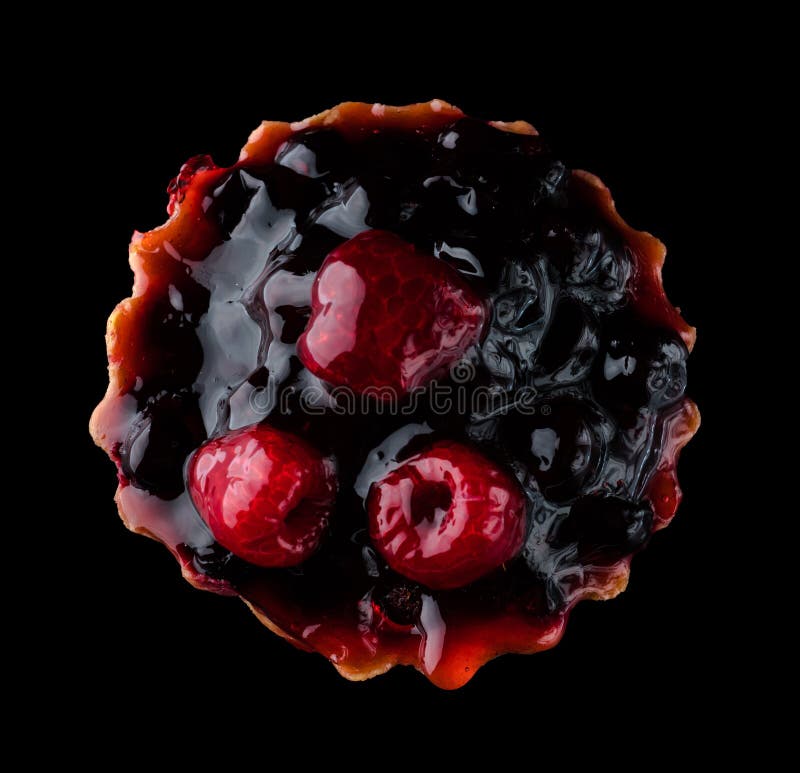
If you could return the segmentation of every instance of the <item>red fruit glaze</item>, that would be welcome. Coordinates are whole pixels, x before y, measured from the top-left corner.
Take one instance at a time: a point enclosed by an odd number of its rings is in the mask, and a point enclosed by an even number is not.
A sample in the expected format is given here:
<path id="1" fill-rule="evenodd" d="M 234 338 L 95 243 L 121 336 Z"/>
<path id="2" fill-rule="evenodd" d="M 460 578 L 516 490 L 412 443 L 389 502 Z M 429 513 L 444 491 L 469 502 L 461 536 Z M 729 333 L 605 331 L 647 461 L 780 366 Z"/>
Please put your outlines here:
<path id="1" fill-rule="evenodd" d="M 256 565 L 267 567 L 281 567 L 297 565 L 307 559 L 318 547 L 327 526 L 336 491 L 336 478 L 333 464 L 299 437 L 261 425 L 225 435 L 204 445 L 191 460 L 188 473 L 190 494 L 200 514 L 220 544 L 238 556 Z"/>
<path id="2" fill-rule="evenodd" d="M 423 386 L 458 360 L 478 341 L 485 321 L 485 309 L 479 297 L 454 269 L 389 232 L 367 231 L 354 237 L 330 253 L 320 268 L 312 289 L 312 317 L 297 344 L 298 355 L 305 366 L 321 379 L 337 386 L 346 386 L 358 393 L 389 388 L 401 395 Z"/>
<path id="3" fill-rule="evenodd" d="M 370 533 L 373 543 L 395 571 L 434 589 L 450 589 L 467 585 L 495 569 L 516 555 L 522 547 L 526 530 L 526 500 L 516 480 L 508 473 L 483 455 L 463 444 L 444 441 L 409 459 L 372 486 L 367 503 Z"/>

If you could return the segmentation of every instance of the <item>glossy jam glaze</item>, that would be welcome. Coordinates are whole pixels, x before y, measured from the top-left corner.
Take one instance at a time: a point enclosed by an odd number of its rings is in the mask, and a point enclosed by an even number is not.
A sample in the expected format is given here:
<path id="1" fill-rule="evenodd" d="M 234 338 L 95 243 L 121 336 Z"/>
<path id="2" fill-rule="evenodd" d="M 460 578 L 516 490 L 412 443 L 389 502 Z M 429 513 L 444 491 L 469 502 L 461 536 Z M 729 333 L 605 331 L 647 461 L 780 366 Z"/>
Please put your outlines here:
<path id="1" fill-rule="evenodd" d="M 264 122 L 251 136 L 233 168 L 217 168 L 208 156 L 190 160 L 170 186 L 169 219 L 163 226 L 133 237 L 129 256 L 135 279 L 132 297 L 119 304 L 107 324 L 110 388 L 92 417 L 91 434 L 118 465 L 118 509 L 128 528 L 159 540 L 176 555 L 186 579 L 196 587 L 242 598 L 268 627 L 300 647 L 322 653 L 349 679 L 365 679 L 399 664 L 413 665 L 442 688 L 460 687 L 485 661 L 505 652 L 533 653 L 557 644 L 570 610 L 579 600 L 612 598 L 626 586 L 631 554 L 673 517 L 681 497 L 675 470 L 678 453 L 700 424 L 697 409 L 684 395 L 686 358 L 695 334 L 665 297 L 661 282 L 664 245 L 621 221 L 607 188 L 590 173 L 567 170 L 551 157 L 531 126 L 525 123 L 487 124 L 465 118 L 459 110 L 439 100 L 403 108 L 347 103 L 296 124 Z M 454 268 L 491 310 L 490 323 L 444 383 L 489 395 L 481 404 L 442 413 L 426 403 L 401 416 L 374 409 L 339 412 L 330 401 L 331 388 L 303 366 L 295 347 L 310 320 L 314 277 L 330 252 L 368 228 L 388 231 Z M 440 442 L 456 442 L 479 450 L 517 481 L 527 500 L 526 540 L 517 555 L 465 587 L 437 591 L 392 571 L 370 540 L 365 503 L 380 481 L 417 453 Z M 200 444 L 257 423 L 301 437 L 324 458 L 335 460 L 339 488 L 326 535 L 308 560 L 288 568 L 257 567 L 217 544 L 186 490 L 185 471 Z M 304 386 L 315 388 L 323 407 L 312 412 L 300 401 Z M 442 509 L 441 492 L 431 492 L 429 507 Z"/>

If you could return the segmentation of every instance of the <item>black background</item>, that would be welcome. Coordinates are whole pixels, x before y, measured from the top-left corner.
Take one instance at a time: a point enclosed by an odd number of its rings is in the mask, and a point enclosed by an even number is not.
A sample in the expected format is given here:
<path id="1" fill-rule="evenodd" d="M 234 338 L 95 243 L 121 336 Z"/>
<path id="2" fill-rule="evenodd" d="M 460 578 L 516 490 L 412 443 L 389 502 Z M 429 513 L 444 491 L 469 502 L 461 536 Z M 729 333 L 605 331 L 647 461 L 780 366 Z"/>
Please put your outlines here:
<path id="1" fill-rule="evenodd" d="M 79 516 L 70 526 L 68 578 L 57 565 L 57 577 L 70 584 L 69 598 L 57 603 L 59 684 L 77 689 L 102 711 L 118 712 L 140 700 L 155 713 L 174 708 L 218 717 L 240 712 L 241 698 L 256 702 L 255 718 L 282 729 L 296 722 L 327 725 L 344 720 L 386 734 L 389 712 L 410 706 L 409 728 L 451 716 L 501 726 L 512 719 L 536 718 L 537 728 L 577 725 L 608 730 L 611 747 L 623 754 L 625 735 L 672 725 L 702 733 L 703 716 L 720 710 L 734 690 L 719 656 L 737 639 L 736 618 L 721 601 L 729 591 L 723 578 L 726 550 L 721 541 L 729 506 L 719 495 L 725 487 L 713 457 L 720 453 L 724 410 L 711 398 L 719 389 L 721 347 L 724 336 L 719 288 L 719 197 L 710 189 L 725 158 L 719 135 L 741 105 L 691 40 L 682 49 L 626 50 L 616 61 L 592 59 L 581 66 L 540 70 L 527 53 L 493 66 L 436 64 L 413 71 L 401 66 L 371 77 L 352 63 L 314 79 L 284 69 L 277 78 L 267 59 L 242 64 L 226 57 L 207 61 L 202 71 L 176 67 L 158 72 L 123 68 L 108 50 L 75 64 L 69 75 L 71 154 L 80 161 L 80 186 L 63 206 L 84 224 L 73 243 L 81 258 L 71 263 L 74 337 L 68 360 L 75 397 L 60 433 L 69 437 L 69 497 L 80 499 Z M 114 512 L 114 468 L 88 436 L 87 419 L 106 388 L 104 324 L 115 303 L 129 294 L 132 279 L 126 260 L 131 231 L 151 229 L 165 220 L 166 185 L 187 157 L 209 152 L 219 165 L 233 163 L 248 134 L 263 119 L 296 120 L 347 99 L 400 104 L 440 97 L 483 119 L 530 120 L 569 166 L 596 172 L 611 188 L 621 213 L 632 225 L 656 233 L 670 248 L 664 275 L 668 295 L 700 333 L 689 367 L 689 394 L 699 403 L 704 424 L 681 458 L 680 477 L 685 497 L 674 523 L 634 560 L 630 588 L 614 602 L 580 604 L 573 614 L 563 641 L 552 651 L 531 657 L 507 656 L 486 665 L 466 687 L 453 693 L 439 691 L 411 669 L 398 669 L 364 684 L 348 684 L 321 657 L 298 652 L 263 628 L 238 601 L 196 591 L 185 584 L 164 547 L 126 532 Z M 523 709 L 506 710 L 512 697 Z M 113 68 L 111 88 L 104 67 Z"/>

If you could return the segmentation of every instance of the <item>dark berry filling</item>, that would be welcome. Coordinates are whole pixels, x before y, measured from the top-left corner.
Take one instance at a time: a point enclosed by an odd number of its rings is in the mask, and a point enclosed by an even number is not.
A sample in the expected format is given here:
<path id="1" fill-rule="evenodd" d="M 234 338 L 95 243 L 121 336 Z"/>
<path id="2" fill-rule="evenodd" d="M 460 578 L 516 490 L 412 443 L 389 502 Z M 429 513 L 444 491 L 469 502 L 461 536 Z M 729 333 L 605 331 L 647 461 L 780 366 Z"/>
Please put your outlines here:
<path id="1" fill-rule="evenodd" d="M 629 557 L 673 516 L 680 497 L 675 470 L 676 454 L 698 426 L 697 410 L 685 397 L 686 359 L 694 334 L 665 299 L 660 283 L 661 246 L 620 221 L 604 188 L 590 175 L 568 172 L 536 134 L 463 117 L 456 109 L 437 102 L 404 110 L 349 104 L 308 125 L 264 124 L 233 168 L 220 169 L 206 156 L 188 162 L 169 188 L 171 219 L 163 228 L 134 238 L 135 295 L 114 313 L 109 344 L 113 386 L 93 418 L 93 435 L 119 464 L 121 510 L 128 526 L 152 534 L 173 549 L 191 583 L 244 598 L 257 613 L 300 645 L 324 653 L 345 675 L 362 678 L 400 663 L 414 664 L 442 687 L 463 684 L 484 661 L 503 651 L 532 652 L 556 643 L 570 608 L 583 597 L 611 597 L 626 584 Z"/>

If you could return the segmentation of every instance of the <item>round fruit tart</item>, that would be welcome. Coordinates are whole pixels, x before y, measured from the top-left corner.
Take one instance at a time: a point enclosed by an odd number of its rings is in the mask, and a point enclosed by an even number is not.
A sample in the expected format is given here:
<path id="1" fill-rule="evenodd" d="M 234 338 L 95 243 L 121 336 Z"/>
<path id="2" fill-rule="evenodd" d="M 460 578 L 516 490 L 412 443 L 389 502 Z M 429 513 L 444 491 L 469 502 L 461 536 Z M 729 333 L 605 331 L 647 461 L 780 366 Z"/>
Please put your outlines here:
<path id="1" fill-rule="evenodd" d="M 118 466 L 118 508 L 126 527 L 161 541 L 177 558 L 185 578 L 198 588 L 241 598 L 265 625 L 300 648 L 321 653 L 348 679 L 366 679 L 399 664 L 412 665 L 442 688 L 460 687 L 488 660 L 506 652 L 531 653 L 556 645 L 573 606 L 582 599 L 610 599 L 626 587 L 632 555 L 673 518 L 681 496 L 676 474 L 677 455 L 699 425 L 698 409 L 685 396 L 687 356 L 696 335 L 664 295 L 660 276 L 666 249 L 654 236 L 632 229 L 618 216 L 608 189 L 592 174 L 565 168 L 528 123 L 485 122 L 439 100 L 407 107 L 346 103 L 298 123 L 264 122 L 251 136 L 233 167 L 218 168 L 208 155 L 190 159 L 170 185 L 167 223 L 132 239 L 133 294 L 114 310 L 107 328 L 110 385 L 91 422 L 92 435 Z"/>

